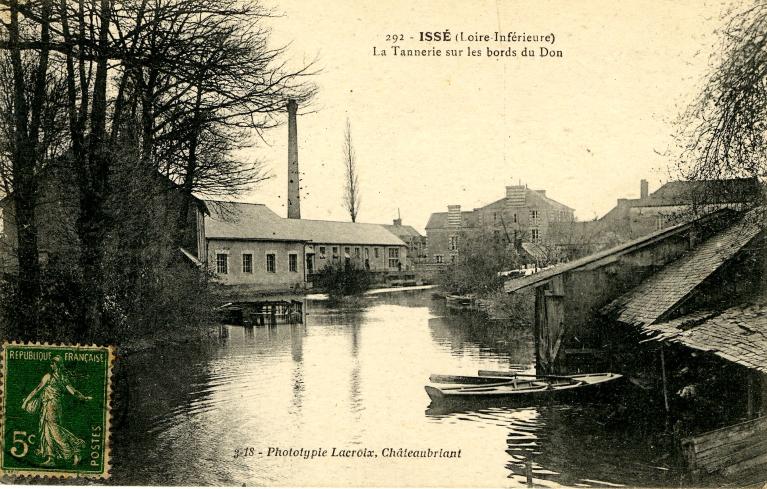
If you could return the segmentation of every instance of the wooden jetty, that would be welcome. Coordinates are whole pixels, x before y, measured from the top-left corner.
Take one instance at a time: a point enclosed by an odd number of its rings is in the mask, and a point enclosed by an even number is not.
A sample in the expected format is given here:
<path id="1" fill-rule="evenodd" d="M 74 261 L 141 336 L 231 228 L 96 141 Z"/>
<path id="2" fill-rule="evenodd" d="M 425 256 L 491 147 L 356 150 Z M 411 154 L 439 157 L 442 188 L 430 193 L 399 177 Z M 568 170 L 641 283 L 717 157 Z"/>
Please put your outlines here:
<path id="1" fill-rule="evenodd" d="M 241 300 L 226 303 L 218 307 L 219 320 L 224 323 L 247 326 L 274 326 L 278 324 L 305 324 L 305 312 L 304 301 L 295 298 L 275 297 L 259 297 L 252 300 Z"/>

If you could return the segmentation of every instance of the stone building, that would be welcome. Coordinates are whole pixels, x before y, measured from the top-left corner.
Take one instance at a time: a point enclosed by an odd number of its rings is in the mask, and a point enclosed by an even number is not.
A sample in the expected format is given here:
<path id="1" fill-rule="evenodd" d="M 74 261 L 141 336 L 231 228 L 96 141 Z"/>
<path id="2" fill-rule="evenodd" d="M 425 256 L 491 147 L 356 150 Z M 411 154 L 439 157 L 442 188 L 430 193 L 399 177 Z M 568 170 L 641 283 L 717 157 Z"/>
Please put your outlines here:
<path id="1" fill-rule="evenodd" d="M 198 232 L 199 242 L 197 259 L 214 274 L 220 283 L 254 291 L 278 292 L 305 289 L 311 281 L 311 276 L 326 266 L 337 263 L 353 263 L 374 273 L 397 272 L 403 269 L 408 258 L 408 245 L 381 225 L 375 224 L 282 218 L 262 204 L 205 201 L 207 212 L 200 212 Z"/>
<path id="2" fill-rule="evenodd" d="M 401 217 L 393 220 L 393 224 L 384 226 L 387 230 L 399 238 L 408 245 L 408 265 L 427 261 L 427 241 L 426 237 L 422 235 L 410 225 L 403 225 Z"/>
<path id="3" fill-rule="evenodd" d="M 648 180 L 640 180 L 640 198 L 619 198 L 615 207 L 599 220 L 603 229 L 608 229 L 620 235 L 625 239 L 633 239 L 678 223 L 722 208 L 741 209 L 757 201 L 763 192 L 761 185 L 756 178 L 737 178 L 729 179 L 694 181 L 672 181 L 665 184 L 650 194 Z"/>
<path id="4" fill-rule="evenodd" d="M 524 242 L 535 243 L 545 243 L 554 223 L 574 221 L 574 210 L 567 206 L 548 197 L 545 190 L 533 190 L 524 185 L 506 186 L 506 196 L 483 207 L 468 211 L 462 211 L 460 205 L 449 205 L 447 212 L 438 212 L 431 215 L 426 226 L 429 259 L 435 263 L 447 263 L 460 253 L 461 238 L 477 237 L 484 234 L 519 245 Z"/>

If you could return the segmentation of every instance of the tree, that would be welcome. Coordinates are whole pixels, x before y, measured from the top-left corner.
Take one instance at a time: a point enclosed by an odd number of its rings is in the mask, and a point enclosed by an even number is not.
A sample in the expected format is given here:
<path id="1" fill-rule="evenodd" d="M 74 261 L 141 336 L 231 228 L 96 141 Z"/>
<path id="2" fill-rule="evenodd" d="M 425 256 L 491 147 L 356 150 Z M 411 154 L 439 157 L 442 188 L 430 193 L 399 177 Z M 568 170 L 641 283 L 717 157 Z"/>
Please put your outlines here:
<path id="1" fill-rule="evenodd" d="M 356 157 L 352 141 L 350 120 L 347 117 L 344 139 L 344 156 L 345 176 L 344 205 L 345 209 L 349 212 L 352 222 L 356 222 L 360 206 L 361 200 L 359 181 Z"/>
<path id="2" fill-rule="evenodd" d="M 266 177 L 260 162 L 238 158 L 239 150 L 251 146 L 264 130 L 279 124 L 286 99 L 309 100 L 315 89 L 303 80 L 312 74 L 311 64 L 291 70 L 282 59 L 286 48 L 269 46 L 269 31 L 261 21 L 272 14 L 258 3 L 235 0 L 37 0 L 0 0 L 0 14 L 8 14 L 9 22 L 0 23 L 0 52 L 9 59 L 8 84 L 0 84 L 0 103 L 11 105 L 12 118 L 0 117 L 1 132 L 14 136 L 0 146 L 0 168 L 11 182 L 3 190 L 13 190 L 19 234 L 19 297 L 30 304 L 36 303 L 39 271 L 35 212 L 47 138 L 47 107 L 59 102 L 66 120 L 65 142 L 58 158 L 76 178 L 68 189 L 76 205 L 77 270 L 70 275 L 81 280 L 80 319 L 74 339 L 88 340 L 105 335 L 118 311 L 137 297 L 115 294 L 114 284 L 146 282 L 159 278 L 158 267 L 142 267 L 142 263 L 152 263 L 149 253 L 168 261 L 181 240 L 193 192 L 233 195 Z M 131 225 L 156 225 L 163 249 L 152 248 L 150 234 L 131 230 Z M 158 191 L 184 196 L 180 203 L 166 198 L 167 210 L 157 210 Z M 130 203 L 145 200 L 147 216 L 132 216 Z M 62 74 L 63 90 L 54 88 L 52 73 Z M 115 277 L 115 268 L 125 264 L 125 275 Z M 166 229 L 174 230 L 176 238 L 167 242 Z"/>
<path id="3" fill-rule="evenodd" d="M 725 21 L 722 43 L 712 62 L 712 69 L 701 93 L 680 118 L 678 137 L 682 157 L 679 170 L 683 178 L 690 180 L 709 180 L 739 177 L 764 178 L 767 174 L 767 56 L 767 4 L 758 1 L 743 9 L 729 13 Z M 721 200 L 722 196 L 714 195 L 695 196 L 704 203 Z M 719 186 L 699 186 L 704 195 L 715 189 L 727 188 Z"/>

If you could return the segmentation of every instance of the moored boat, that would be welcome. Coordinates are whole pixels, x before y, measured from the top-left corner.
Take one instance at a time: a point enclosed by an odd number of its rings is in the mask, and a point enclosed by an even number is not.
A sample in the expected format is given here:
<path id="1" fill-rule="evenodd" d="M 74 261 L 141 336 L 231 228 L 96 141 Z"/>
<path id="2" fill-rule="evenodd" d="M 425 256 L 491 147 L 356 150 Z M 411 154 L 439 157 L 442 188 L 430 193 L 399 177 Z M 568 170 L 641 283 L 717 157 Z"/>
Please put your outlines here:
<path id="1" fill-rule="evenodd" d="M 481 375 L 477 377 L 463 376 L 431 376 L 431 381 L 440 385 L 429 385 L 425 387 L 427 393 L 433 401 L 444 400 L 463 400 L 514 399 L 527 400 L 537 398 L 544 398 L 585 391 L 591 391 L 607 383 L 621 378 L 621 374 L 607 373 L 597 373 L 562 376 L 542 376 L 515 374 L 511 373 L 505 376 L 497 375 L 493 376 Z M 474 380 L 471 382 L 454 382 L 463 378 Z M 478 379 L 490 379 L 488 381 Z"/>

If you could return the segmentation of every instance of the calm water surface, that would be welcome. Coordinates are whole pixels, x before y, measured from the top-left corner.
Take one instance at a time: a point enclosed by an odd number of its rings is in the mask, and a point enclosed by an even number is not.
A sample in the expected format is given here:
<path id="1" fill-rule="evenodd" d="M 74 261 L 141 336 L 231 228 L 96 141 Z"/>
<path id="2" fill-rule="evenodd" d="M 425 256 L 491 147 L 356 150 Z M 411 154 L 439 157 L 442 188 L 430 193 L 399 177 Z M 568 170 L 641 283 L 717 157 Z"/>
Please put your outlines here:
<path id="1" fill-rule="evenodd" d="M 503 369 L 514 363 L 532 366 L 533 350 L 531 333 L 450 313 L 427 291 L 390 293 L 369 297 L 359 310 L 338 309 L 320 301 L 309 301 L 306 324 L 256 328 L 228 327 L 228 337 L 203 345 L 134 356 L 127 361 L 130 382 L 128 411 L 114 432 L 113 481 L 124 484 L 318 486 L 335 485 L 374 486 L 516 486 L 525 484 L 525 460 L 531 460 L 536 486 L 676 485 L 679 475 L 662 463 L 650 437 L 604 422 L 605 406 L 575 406 L 555 404 L 517 408 L 494 407 L 452 412 L 432 408 L 423 388 L 431 372 L 475 374 L 477 369 Z M 266 457 L 268 448 L 371 449 L 380 455 L 371 459 L 327 457 L 310 460 L 293 457 Z M 382 458 L 381 449 L 388 448 L 462 450 L 459 459 L 422 459 Z M 253 447 L 254 456 L 235 458 L 235 450 Z"/>

